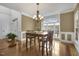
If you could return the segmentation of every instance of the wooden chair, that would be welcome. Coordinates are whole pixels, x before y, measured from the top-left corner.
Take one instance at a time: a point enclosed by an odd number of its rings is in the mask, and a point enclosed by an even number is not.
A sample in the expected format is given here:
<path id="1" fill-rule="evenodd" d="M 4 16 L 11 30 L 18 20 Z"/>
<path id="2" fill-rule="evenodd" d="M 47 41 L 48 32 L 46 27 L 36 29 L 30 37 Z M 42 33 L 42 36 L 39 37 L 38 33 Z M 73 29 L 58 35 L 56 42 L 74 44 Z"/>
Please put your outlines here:
<path id="1" fill-rule="evenodd" d="M 48 34 L 46 35 L 38 35 L 39 48 L 39 52 L 41 47 L 42 49 L 42 54 L 43 56 L 46 52 L 46 55 L 52 55 L 52 45 L 53 35 L 53 31 L 48 31 Z M 42 46 L 41 44 L 42 42 Z M 45 51 L 45 49 L 46 49 L 46 50 Z"/>
<path id="2" fill-rule="evenodd" d="M 53 31 L 49 31 L 48 34 L 48 38 L 47 39 L 49 42 L 49 55 L 52 55 L 52 50 L 53 42 L 52 44 L 53 40 Z"/>
<path id="3" fill-rule="evenodd" d="M 30 51 L 32 46 L 32 40 L 35 46 L 35 38 L 36 38 L 36 35 L 34 33 L 26 33 L 26 49 L 28 49 L 29 48 L 28 46 L 30 46 Z M 30 44 L 29 43 L 30 43 Z M 29 44 L 29 45 L 28 45 Z"/>

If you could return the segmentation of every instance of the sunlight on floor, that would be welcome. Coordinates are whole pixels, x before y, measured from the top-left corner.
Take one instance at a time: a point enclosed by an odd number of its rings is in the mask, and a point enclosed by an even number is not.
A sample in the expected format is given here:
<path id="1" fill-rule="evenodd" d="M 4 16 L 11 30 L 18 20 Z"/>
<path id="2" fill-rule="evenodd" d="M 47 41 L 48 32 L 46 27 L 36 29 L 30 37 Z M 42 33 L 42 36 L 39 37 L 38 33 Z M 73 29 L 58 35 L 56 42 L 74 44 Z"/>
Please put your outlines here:
<path id="1" fill-rule="evenodd" d="M 55 41 L 53 43 L 54 48 L 53 46 L 53 55 L 54 55 L 58 56 L 59 54 L 59 50 L 60 52 L 59 47 L 59 42 Z"/>

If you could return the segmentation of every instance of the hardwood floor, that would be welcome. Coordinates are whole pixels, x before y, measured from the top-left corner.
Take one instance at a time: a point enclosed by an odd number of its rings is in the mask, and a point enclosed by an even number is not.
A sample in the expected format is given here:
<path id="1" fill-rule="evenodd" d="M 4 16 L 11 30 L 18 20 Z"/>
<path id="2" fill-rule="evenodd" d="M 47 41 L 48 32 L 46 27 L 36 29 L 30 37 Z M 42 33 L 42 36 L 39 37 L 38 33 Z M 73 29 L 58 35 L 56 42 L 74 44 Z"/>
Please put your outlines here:
<path id="1" fill-rule="evenodd" d="M 12 48 L 9 47 L 5 49 L 1 50 L 0 51 L 0 55 L 7 56 L 41 56 L 41 51 L 40 53 L 37 46 L 33 46 L 31 49 L 26 50 L 25 43 L 21 42 L 18 42 L 17 40 L 16 45 L 15 47 L 10 47 Z M 63 43 L 57 40 L 55 40 L 54 39 L 53 44 L 52 56 L 77 56 L 77 52 L 73 44 L 71 44 Z M 5 40 L 2 41 L 7 42 Z M 2 44 L 1 42 L 0 44 Z M 36 49 L 34 48 L 36 47 Z M 8 42 L 7 43 L 8 45 Z"/>

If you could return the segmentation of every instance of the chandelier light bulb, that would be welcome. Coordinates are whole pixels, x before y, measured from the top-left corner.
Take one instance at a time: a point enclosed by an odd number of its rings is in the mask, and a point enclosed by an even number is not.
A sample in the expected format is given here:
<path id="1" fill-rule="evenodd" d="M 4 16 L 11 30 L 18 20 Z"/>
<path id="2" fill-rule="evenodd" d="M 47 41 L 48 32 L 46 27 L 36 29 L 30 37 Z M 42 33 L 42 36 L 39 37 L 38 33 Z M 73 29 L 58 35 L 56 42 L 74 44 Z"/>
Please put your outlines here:
<path id="1" fill-rule="evenodd" d="M 36 17 L 36 15 L 34 15 L 33 18 L 34 20 Z"/>
<path id="2" fill-rule="evenodd" d="M 39 19 L 41 16 L 42 15 L 39 15 Z"/>

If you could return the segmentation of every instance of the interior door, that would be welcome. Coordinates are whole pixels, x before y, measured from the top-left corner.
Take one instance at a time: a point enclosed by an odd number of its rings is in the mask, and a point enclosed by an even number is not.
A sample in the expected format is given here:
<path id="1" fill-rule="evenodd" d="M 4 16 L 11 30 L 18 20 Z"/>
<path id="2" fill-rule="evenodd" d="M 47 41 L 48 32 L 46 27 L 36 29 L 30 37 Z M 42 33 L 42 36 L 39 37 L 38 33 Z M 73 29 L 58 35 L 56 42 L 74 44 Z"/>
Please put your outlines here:
<path id="1" fill-rule="evenodd" d="M 0 14 L 0 38 L 4 38 L 7 34 L 7 32 L 8 34 L 10 30 L 8 29 L 10 29 L 9 26 L 9 19 L 10 19 L 9 15 L 5 14 Z"/>

